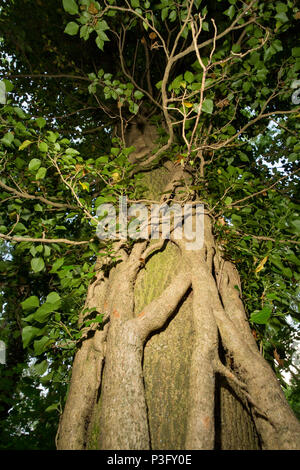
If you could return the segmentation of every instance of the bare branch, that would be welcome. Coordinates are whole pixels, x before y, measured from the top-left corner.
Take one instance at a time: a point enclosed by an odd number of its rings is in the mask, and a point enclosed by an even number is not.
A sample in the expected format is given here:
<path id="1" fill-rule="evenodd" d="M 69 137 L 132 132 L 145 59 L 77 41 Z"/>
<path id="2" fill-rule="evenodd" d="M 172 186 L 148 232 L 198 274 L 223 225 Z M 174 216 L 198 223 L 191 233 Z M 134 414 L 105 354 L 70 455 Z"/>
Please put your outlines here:
<path id="1" fill-rule="evenodd" d="M 74 245 L 82 245 L 87 244 L 93 241 L 94 239 L 93 237 L 92 239 L 85 241 L 74 241 L 66 239 L 60 238 L 56 239 L 38 238 L 29 237 L 17 236 L 11 236 L 0 233 L 0 238 L 2 239 L 11 241 L 16 242 L 27 242 L 46 243 L 44 244 L 51 243 L 60 243 Z"/>
<path id="2" fill-rule="evenodd" d="M 37 79 L 41 78 L 50 79 L 58 79 L 63 78 L 73 80 L 82 80 L 91 82 L 91 80 L 87 77 L 77 75 L 59 74 L 19 74 L 15 75 L 4 75 L 4 77 L 9 79 L 14 78 L 28 78 Z"/>

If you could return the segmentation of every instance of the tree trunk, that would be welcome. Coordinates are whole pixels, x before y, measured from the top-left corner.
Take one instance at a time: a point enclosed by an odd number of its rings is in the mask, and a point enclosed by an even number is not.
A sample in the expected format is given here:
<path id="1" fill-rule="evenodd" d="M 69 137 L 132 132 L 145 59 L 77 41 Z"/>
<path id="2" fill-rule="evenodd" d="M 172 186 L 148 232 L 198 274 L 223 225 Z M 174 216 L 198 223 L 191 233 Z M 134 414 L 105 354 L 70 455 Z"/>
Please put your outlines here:
<path id="1" fill-rule="evenodd" d="M 222 259 L 222 254 L 214 241 L 210 217 L 204 215 L 204 246 L 199 250 L 187 250 L 183 239 L 153 242 L 137 241 L 129 252 L 120 242 L 115 244 L 121 260 L 108 271 L 97 268 L 97 279 L 88 290 L 86 306 L 106 315 L 102 331 L 97 324 L 84 334 L 81 345 L 75 357 L 70 388 L 58 435 L 58 449 L 296 449 L 300 448 L 300 425 L 287 403 L 274 373 L 260 354 L 250 330 L 241 298 L 240 280 L 234 265 Z M 144 177 L 149 189 L 148 197 L 155 197 L 168 187 L 178 196 L 179 180 L 185 178 L 184 171 L 169 163 L 165 168 L 153 170 Z"/>

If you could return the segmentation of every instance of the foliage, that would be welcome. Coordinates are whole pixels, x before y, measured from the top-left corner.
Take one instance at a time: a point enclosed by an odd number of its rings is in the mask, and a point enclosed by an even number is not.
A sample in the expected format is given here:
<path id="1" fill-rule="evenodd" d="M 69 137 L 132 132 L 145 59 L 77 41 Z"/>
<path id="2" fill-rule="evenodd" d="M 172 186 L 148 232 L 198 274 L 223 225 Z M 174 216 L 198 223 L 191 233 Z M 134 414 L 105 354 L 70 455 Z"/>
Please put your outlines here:
<path id="1" fill-rule="evenodd" d="M 285 385 L 280 372 L 290 370 L 297 342 L 299 315 L 299 261 L 297 253 L 300 218 L 297 197 L 299 186 L 297 164 L 299 157 L 299 107 L 292 102 L 291 96 L 299 75 L 300 49 L 296 41 L 300 13 L 295 2 L 242 2 L 235 0 L 176 2 L 169 0 L 144 1 L 140 0 L 96 2 L 88 0 L 55 0 L 46 5 L 39 0 L 15 0 L 2 5 L 0 13 L 0 33 L 2 44 L 1 67 L 4 78 L 0 83 L 0 199 L 2 322 L 1 334 L 10 351 L 17 346 L 21 352 L 5 368 L 1 365 L 2 409 L 12 432 L 4 431 L 4 447 L 35 448 L 35 440 L 43 448 L 49 444 L 38 435 L 44 422 L 48 423 L 53 447 L 54 431 L 63 403 L 73 355 L 83 334 L 77 318 L 84 308 L 85 293 L 95 274 L 94 264 L 98 255 L 107 255 L 116 262 L 108 244 L 99 243 L 95 235 L 97 206 L 105 202 L 116 202 L 120 194 L 136 201 L 144 192 L 136 168 L 127 158 L 135 148 L 126 146 L 125 132 L 137 116 L 147 116 L 157 128 L 159 138 L 146 165 L 159 165 L 168 158 L 193 173 L 193 181 L 187 192 L 205 203 L 215 222 L 215 233 L 226 257 L 235 262 L 241 275 L 244 299 L 253 332 L 260 348 Z M 294 404 L 297 394 L 292 382 L 286 394 Z M 36 387 L 41 382 L 49 391 L 45 397 Z M 26 433 L 20 441 L 20 429 Z M 102 322 L 98 312 L 95 321 Z"/>

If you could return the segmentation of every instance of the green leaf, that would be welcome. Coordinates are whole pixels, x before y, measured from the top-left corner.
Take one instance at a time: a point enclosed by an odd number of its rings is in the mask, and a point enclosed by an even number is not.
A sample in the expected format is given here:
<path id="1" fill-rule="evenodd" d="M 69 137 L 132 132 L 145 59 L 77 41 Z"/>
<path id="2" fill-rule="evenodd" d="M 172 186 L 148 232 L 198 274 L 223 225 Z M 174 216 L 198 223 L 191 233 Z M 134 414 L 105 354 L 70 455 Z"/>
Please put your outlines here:
<path id="1" fill-rule="evenodd" d="M 202 104 L 202 111 L 209 114 L 212 114 L 213 110 L 213 102 L 212 100 L 207 98 L 207 99 L 204 100 Z"/>
<path id="2" fill-rule="evenodd" d="M 97 45 L 99 49 L 103 51 L 104 43 L 104 41 L 99 37 L 101 36 L 97 36 L 96 39 L 96 45 Z"/>
<path id="3" fill-rule="evenodd" d="M 31 326 L 25 326 L 22 331 L 22 335 L 23 347 L 26 348 L 34 338 L 35 337 L 40 334 L 41 330 L 38 328 Z"/>
<path id="4" fill-rule="evenodd" d="M 282 12 L 275 14 L 275 18 L 282 23 L 285 23 L 289 21 L 288 17 L 287 17 L 286 13 Z"/>
<path id="5" fill-rule="evenodd" d="M 169 87 L 169 89 L 179 89 L 181 86 L 183 82 L 183 75 L 181 74 L 175 78 L 172 82 Z"/>
<path id="6" fill-rule="evenodd" d="M 36 158 L 32 159 L 29 163 L 28 168 L 29 170 L 35 172 L 33 171 L 37 171 L 41 164 L 41 160 Z"/>
<path id="7" fill-rule="evenodd" d="M 37 118 L 36 119 L 36 123 L 41 130 L 46 124 L 46 120 L 44 118 L 40 117 L 39 117 Z"/>
<path id="8" fill-rule="evenodd" d="M 234 225 L 240 225 L 242 223 L 242 219 L 241 216 L 237 215 L 238 214 L 233 214 L 232 217 L 232 221 Z"/>
<path id="9" fill-rule="evenodd" d="M 98 30 L 97 33 L 98 33 L 98 37 L 103 41 L 109 41 L 109 39 L 105 32 L 102 30 Z"/>
<path id="10" fill-rule="evenodd" d="M 249 81 L 245 81 L 243 84 L 243 90 L 246 94 L 249 91 L 252 85 L 253 84 Z"/>
<path id="11" fill-rule="evenodd" d="M 30 140 L 26 140 L 19 146 L 19 150 L 22 150 L 29 146 L 32 142 Z"/>
<path id="12" fill-rule="evenodd" d="M 291 222 L 291 223 L 295 228 L 295 233 L 300 233 L 300 219 L 297 219 Z"/>
<path id="13" fill-rule="evenodd" d="M 2 81 L 5 83 L 6 89 L 7 92 L 11 92 L 14 88 L 14 85 L 9 80 L 5 79 Z"/>
<path id="14" fill-rule="evenodd" d="M 64 10 L 70 14 L 77 14 L 78 12 L 78 6 L 75 0 L 63 0 L 63 6 Z"/>
<path id="15" fill-rule="evenodd" d="M 60 295 L 56 292 L 52 292 L 47 296 L 46 301 L 47 303 L 54 304 L 60 301 Z"/>
<path id="16" fill-rule="evenodd" d="M 22 159 L 19 157 L 18 156 L 15 160 L 15 164 L 17 169 L 22 169 L 26 164 L 26 162 Z"/>
<path id="17" fill-rule="evenodd" d="M 287 12 L 288 10 L 288 6 L 285 4 L 281 2 L 277 2 L 276 5 L 276 10 L 278 13 L 283 12 Z"/>
<path id="18" fill-rule="evenodd" d="M 48 367 L 48 364 L 47 360 L 43 360 L 42 362 L 38 363 L 33 366 L 34 370 L 39 376 L 43 375 L 46 371 Z M 40 341 L 44 339 L 43 338 L 45 338 L 48 340 L 50 339 L 48 337 L 44 337 L 40 340 L 38 340 Z M 38 341 L 34 341 L 34 347 L 35 349 L 35 345 Z"/>
<path id="19" fill-rule="evenodd" d="M 45 167 L 40 167 L 37 172 L 35 178 L 36 180 L 45 178 L 47 170 Z"/>
<path id="20" fill-rule="evenodd" d="M 43 270 L 45 265 L 43 259 L 39 257 L 38 257 L 31 259 L 31 266 L 34 272 L 39 272 Z"/>
<path id="21" fill-rule="evenodd" d="M 11 146 L 12 143 L 14 139 L 14 134 L 11 132 L 9 132 L 5 134 L 1 140 L 5 145 L 10 146 Z"/>
<path id="22" fill-rule="evenodd" d="M 56 411 L 59 407 L 59 403 L 55 403 L 51 405 L 46 408 L 45 411 L 45 412 L 49 413 L 47 412 Z"/>
<path id="23" fill-rule="evenodd" d="M 21 302 L 22 309 L 24 310 L 28 310 L 39 307 L 39 300 L 37 296 L 30 296 L 30 297 L 25 300 L 26 301 Z"/>
<path id="24" fill-rule="evenodd" d="M 134 8 L 138 8 L 140 5 L 139 0 L 131 0 L 131 6 Z"/>
<path id="25" fill-rule="evenodd" d="M 97 32 L 99 30 L 100 30 L 104 31 L 110 29 L 106 21 L 104 20 L 101 21 L 100 20 L 96 27 Z M 108 75 L 110 74 L 105 74 Z"/>
<path id="26" fill-rule="evenodd" d="M 224 10 L 224 14 L 228 16 L 231 20 L 232 19 L 235 13 L 235 8 L 232 4 L 225 12 Z"/>
<path id="27" fill-rule="evenodd" d="M 65 33 L 70 35 L 73 36 L 77 34 L 79 29 L 80 24 L 73 22 L 69 22 L 66 26 L 65 30 L 64 31 Z"/>
<path id="28" fill-rule="evenodd" d="M 253 312 L 250 317 L 250 321 L 255 323 L 262 324 L 266 324 L 268 321 L 270 317 L 272 312 L 272 308 L 268 306 L 265 306 L 262 310 Z"/>
<path id="29" fill-rule="evenodd" d="M 243 152 L 239 151 L 238 153 L 241 160 L 242 161 L 246 162 L 250 160 L 249 159 L 247 155 Z"/>
<path id="30" fill-rule="evenodd" d="M 43 323 L 47 321 L 50 314 L 55 311 L 59 309 L 61 304 L 60 299 L 58 302 L 54 303 L 45 302 L 42 306 L 38 308 L 34 314 L 34 319 L 39 322 Z"/>
<path id="31" fill-rule="evenodd" d="M 225 201 L 224 201 L 226 205 L 230 205 L 232 202 L 232 198 L 230 197 L 226 197 Z"/>
<path id="32" fill-rule="evenodd" d="M 292 53 L 293 57 L 300 57 L 300 47 L 296 47 L 292 48 Z"/>
<path id="33" fill-rule="evenodd" d="M 34 210 L 37 212 L 43 212 L 44 209 L 43 208 L 40 204 L 35 204 L 34 206 Z"/>
<path id="34" fill-rule="evenodd" d="M 47 346 L 49 343 L 49 338 L 48 336 L 44 336 L 39 340 L 35 340 L 34 343 L 34 353 L 35 355 L 39 355 L 43 353 L 47 348 Z M 40 374 L 38 375 L 43 375 L 47 368 L 47 364 L 46 365 L 46 369 Z M 42 361 L 45 362 L 47 363 L 47 361 Z"/>
<path id="35" fill-rule="evenodd" d="M 38 145 L 38 149 L 42 152 L 44 153 L 48 151 L 48 146 L 46 142 L 40 142 Z"/>
<path id="36" fill-rule="evenodd" d="M 176 10 L 172 10 L 169 15 L 169 18 L 171 22 L 174 22 L 176 19 L 177 15 Z"/>
<path id="37" fill-rule="evenodd" d="M 53 273 L 57 272 L 59 268 L 63 265 L 65 260 L 64 258 L 59 258 L 61 259 L 57 259 L 54 263 L 50 272 Z"/>
<path id="38" fill-rule="evenodd" d="M 189 83 L 191 83 L 194 81 L 194 77 L 195 78 L 193 73 L 189 71 L 186 71 L 184 75 L 184 80 Z"/>
<path id="39" fill-rule="evenodd" d="M 135 103 L 131 102 L 129 106 L 129 111 L 133 114 L 137 114 L 139 109 L 139 105 Z"/>
<path id="40" fill-rule="evenodd" d="M 73 148 L 70 148 L 70 147 L 66 149 L 65 152 L 67 155 L 76 156 L 74 155 L 79 155 L 80 153 L 79 151 Z"/>
<path id="41" fill-rule="evenodd" d="M 141 100 L 139 99 L 143 98 L 144 95 L 141 91 L 137 90 L 134 92 L 134 98 L 138 100 Z"/>
<path id="42" fill-rule="evenodd" d="M 169 7 L 166 7 L 162 9 L 161 14 L 162 21 L 163 21 L 167 18 L 169 10 Z"/>

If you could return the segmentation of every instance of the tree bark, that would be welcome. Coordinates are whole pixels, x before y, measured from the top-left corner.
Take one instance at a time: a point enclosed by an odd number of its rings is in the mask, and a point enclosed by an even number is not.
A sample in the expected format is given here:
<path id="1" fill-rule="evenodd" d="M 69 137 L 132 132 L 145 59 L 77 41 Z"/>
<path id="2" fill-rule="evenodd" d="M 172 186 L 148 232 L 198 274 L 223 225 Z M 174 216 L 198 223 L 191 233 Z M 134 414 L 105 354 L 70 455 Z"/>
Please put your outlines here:
<path id="1" fill-rule="evenodd" d="M 121 260 L 105 275 L 99 268 L 96 281 L 90 287 L 87 298 L 87 305 L 92 306 L 105 315 L 105 327 L 101 330 L 97 325 L 87 332 L 75 357 L 69 393 L 60 425 L 58 440 L 58 449 L 131 449 L 300 449 L 300 425 L 287 403 L 276 377 L 259 352 L 249 327 L 242 301 L 239 275 L 231 263 L 222 259 L 222 254 L 215 242 L 210 218 L 205 214 L 204 245 L 200 250 L 187 250 L 184 241 L 172 240 L 160 242 L 137 241 L 131 250 L 125 250 L 120 242 L 116 248 Z M 184 171 L 169 163 L 165 168 L 152 171 L 143 178 L 149 188 L 148 197 L 157 197 L 167 186 L 178 196 L 179 180 L 185 178 Z"/>

